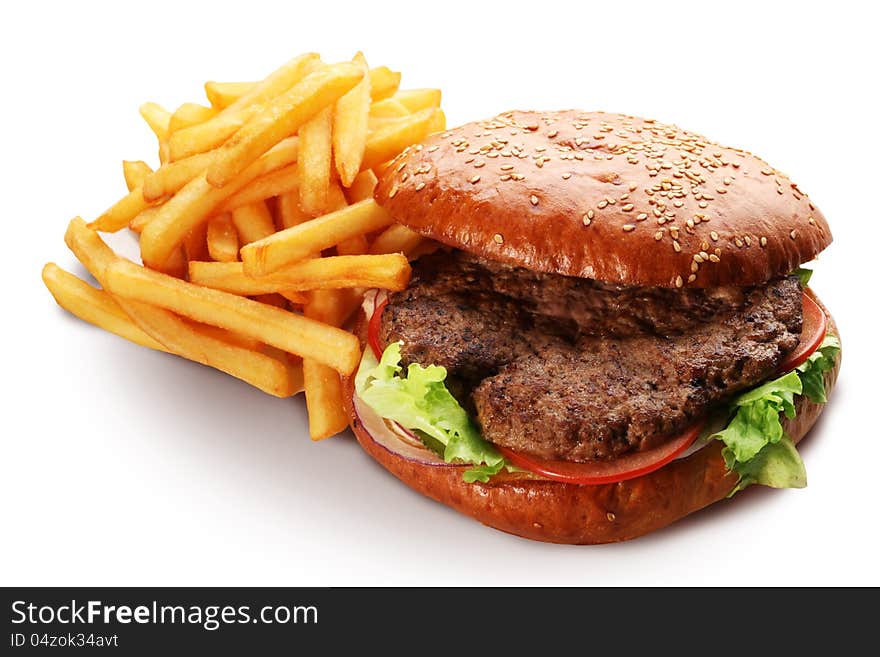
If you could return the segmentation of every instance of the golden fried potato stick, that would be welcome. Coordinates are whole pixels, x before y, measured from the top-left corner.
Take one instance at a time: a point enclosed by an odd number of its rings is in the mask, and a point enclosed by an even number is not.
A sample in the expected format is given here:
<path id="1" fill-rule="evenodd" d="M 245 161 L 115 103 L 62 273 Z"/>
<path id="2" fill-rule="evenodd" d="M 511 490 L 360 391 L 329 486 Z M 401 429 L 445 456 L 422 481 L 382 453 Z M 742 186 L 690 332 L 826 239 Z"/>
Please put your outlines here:
<path id="1" fill-rule="evenodd" d="M 60 307 L 86 322 L 115 334 L 131 342 L 153 349 L 168 352 L 165 347 L 138 327 L 112 297 L 102 290 L 97 289 L 53 263 L 48 263 L 43 268 L 42 279 Z"/>
<path id="2" fill-rule="evenodd" d="M 216 210 L 220 212 L 228 212 L 244 206 L 263 201 L 272 197 L 281 196 L 290 191 L 297 191 L 299 187 L 299 170 L 297 164 L 292 164 L 283 168 L 272 171 L 252 181 L 242 189 L 231 196 Z M 310 218 L 307 214 L 303 216 Z"/>
<path id="3" fill-rule="evenodd" d="M 319 69 L 309 74 L 285 92 L 268 103 L 225 143 L 218 149 L 216 162 L 208 169 L 207 179 L 214 187 L 221 187 L 229 183 L 260 156 L 283 139 L 291 135 L 305 123 L 356 85 L 363 77 L 363 72 L 357 65 L 350 63 L 340 63 Z"/>
<path id="4" fill-rule="evenodd" d="M 332 107 L 326 107 L 320 111 L 311 119 L 299 128 L 300 145 L 297 165 L 300 173 L 299 193 L 300 197 L 300 208 L 310 216 L 318 216 L 328 211 L 328 189 L 330 184 L 332 140 L 331 132 L 332 122 Z"/>
<path id="5" fill-rule="evenodd" d="M 169 148 L 171 160 L 178 160 L 191 155 L 213 149 L 219 146 L 235 133 L 266 105 L 271 103 L 272 99 L 285 92 L 300 81 L 319 61 L 319 56 L 314 53 L 306 53 L 287 62 L 273 73 L 241 96 L 216 116 L 201 124 L 177 131 L 169 138 Z"/>
<path id="6" fill-rule="evenodd" d="M 163 165 L 144 180 L 143 193 L 146 200 L 152 202 L 173 194 L 177 192 L 193 179 L 204 172 L 213 161 L 215 156 L 212 152 L 200 153 L 172 162 Z M 294 136 L 283 140 L 259 159 L 262 174 L 265 175 L 286 167 L 296 161 L 298 152 L 298 137 Z"/>
<path id="7" fill-rule="evenodd" d="M 246 246 L 240 251 L 246 274 L 253 276 L 261 276 L 307 258 L 311 255 L 351 238 L 385 228 L 393 222 L 392 217 L 371 198 L 340 210 L 278 232 L 264 239 Z M 147 229 L 152 227 L 152 222 Z"/>
<path id="8" fill-rule="evenodd" d="M 378 101 L 393 95 L 397 90 L 399 86 L 401 78 L 401 73 L 392 71 L 387 66 L 381 66 L 369 70 L 370 82 L 370 94 L 373 101 Z"/>
<path id="9" fill-rule="evenodd" d="M 322 440 L 344 431 L 348 426 L 348 416 L 343 405 L 342 396 L 343 392 L 339 374 L 331 368 L 311 358 L 303 358 L 303 377 L 309 423 L 309 430 L 312 440 Z M 338 306 L 341 300 L 338 292 L 334 290 L 312 292 L 312 299 L 304 306 L 304 312 L 307 317 L 326 323 L 331 314 L 325 310 Z"/>
<path id="10" fill-rule="evenodd" d="M 342 184 L 346 188 L 350 187 L 360 170 L 367 137 L 370 106 L 370 77 L 366 76 L 350 91 L 337 100 L 333 115 L 332 138 L 335 166 Z M 358 52 L 353 59 L 353 62 L 363 67 L 364 72 L 368 70 L 367 62 L 362 53 Z"/>
<path id="11" fill-rule="evenodd" d="M 374 132 L 369 136 L 361 168 L 370 169 L 391 159 L 407 147 L 421 141 L 432 132 L 432 127 L 437 120 L 435 115 L 439 110 L 431 109 L 425 109 L 393 122 Z"/>
<path id="12" fill-rule="evenodd" d="M 170 351 L 180 356 L 225 372 L 275 396 L 286 397 L 294 394 L 294 381 L 286 364 L 256 351 L 245 349 L 205 333 L 168 311 L 135 301 L 114 297 L 125 312 L 140 328 Z M 65 242 L 80 261 L 107 291 L 107 270 L 115 264 L 126 264 L 137 267 L 119 257 L 78 217 L 70 222 L 65 237 Z M 182 283 L 176 279 L 156 272 L 158 277 Z"/>
<path id="13" fill-rule="evenodd" d="M 416 112 L 430 108 L 440 108 L 442 94 L 440 89 L 422 88 L 424 89 L 418 89 L 398 90 L 390 99 L 398 102 L 411 112 Z"/>
<path id="14" fill-rule="evenodd" d="M 358 174 L 350 186 L 345 192 L 346 197 L 349 203 L 356 203 L 363 200 L 373 198 L 375 188 L 378 183 L 377 175 L 370 169 L 365 169 Z"/>
<path id="15" fill-rule="evenodd" d="M 205 174 L 201 174 L 189 182 L 170 199 L 159 207 L 156 215 L 144 226 L 140 243 L 142 260 L 150 267 L 160 270 L 175 249 L 195 227 L 209 219 L 223 202 L 258 177 L 279 166 L 296 153 L 296 142 L 286 142 L 282 149 L 282 144 L 254 162 L 229 184 L 222 188 L 215 188 L 206 181 Z"/>
<path id="16" fill-rule="evenodd" d="M 371 103 L 369 113 L 369 117 L 379 119 L 395 119 L 407 116 L 412 113 L 407 107 L 393 97 Z"/>
<path id="17" fill-rule="evenodd" d="M 106 289 L 116 296 L 164 308 L 199 322 L 227 329 L 300 356 L 312 358 L 345 374 L 350 374 L 357 366 L 360 354 L 360 345 L 357 337 L 343 330 L 239 296 L 199 286 L 120 260 L 108 266 L 105 273 Z"/>
<path id="18" fill-rule="evenodd" d="M 148 223 L 158 214 L 159 208 L 154 206 L 146 209 L 135 216 L 129 224 L 129 228 L 136 233 L 141 233 Z"/>
<path id="19" fill-rule="evenodd" d="M 350 288 L 382 288 L 396 291 L 404 289 L 408 283 L 411 269 L 406 257 L 398 253 L 377 255 L 332 256 L 305 260 L 264 276 L 256 277 L 247 276 L 241 262 L 204 262 L 194 261 L 189 263 L 189 281 L 195 284 L 244 296 L 249 296 L 279 292 Z"/>
<path id="20" fill-rule="evenodd" d="M 215 216 L 207 222 L 207 245 L 209 254 L 212 260 L 223 263 L 238 261 L 240 245 L 238 234 L 232 220 L 231 214 L 224 213 Z"/>
<path id="21" fill-rule="evenodd" d="M 257 83 L 251 82 L 227 82 L 207 81 L 204 86 L 206 97 L 214 108 L 220 110 L 227 108 L 255 87 Z"/>
<path id="22" fill-rule="evenodd" d="M 422 236 L 407 227 L 400 224 L 395 224 L 390 226 L 375 238 L 368 251 L 373 254 L 403 253 L 409 257 L 423 241 Z"/>
<path id="23" fill-rule="evenodd" d="M 170 118 L 168 127 L 169 135 L 179 130 L 192 126 L 201 124 L 217 115 L 218 111 L 214 108 L 208 107 L 194 103 L 184 103 L 177 108 Z"/>
<path id="24" fill-rule="evenodd" d="M 171 113 L 156 103 L 148 102 L 140 105 L 139 112 L 157 138 L 160 143 L 165 141 L 168 138 Z"/>
<path id="25" fill-rule="evenodd" d="M 151 206 L 144 198 L 141 187 L 136 187 L 88 225 L 90 229 L 105 232 L 116 232 L 129 226 L 132 221 L 142 212 Z"/>
<path id="26" fill-rule="evenodd" d="M 129 192 L 143 185 L 147 176 L 153 172 L 152 168 L 144 162 L 139 160 L 135 161 L 126 161 L 122 162 L 124 179 Z"/>
<path id="27" fill-rule="evenodd" d="M 207 260 L 209 256 L 209 251 L 207 243 L 207 223 L 202 223 L 194 229 L 184 240 L 183 247 L 186 262 Z"/>
<path id="28" fill-rule="evenodd" d="M 279 230 L 289 228 L 304 222 L 310 220 L 310 216 L 303 212 L 299 206 L 299 193 L 297 188 L 292 188 L 291 190 L 279 195 L 277 201 L 277 206 L 279 217 Z"/>
<path id="29" fill-rule="evenodd" d="M 265 202 L 261 200 L 254 203 L 237 208 L 232 213 L 232 221 L 237 231 L 241 244 L 245 245 L 265 238 L 276 232 L 273 218 Z"/>

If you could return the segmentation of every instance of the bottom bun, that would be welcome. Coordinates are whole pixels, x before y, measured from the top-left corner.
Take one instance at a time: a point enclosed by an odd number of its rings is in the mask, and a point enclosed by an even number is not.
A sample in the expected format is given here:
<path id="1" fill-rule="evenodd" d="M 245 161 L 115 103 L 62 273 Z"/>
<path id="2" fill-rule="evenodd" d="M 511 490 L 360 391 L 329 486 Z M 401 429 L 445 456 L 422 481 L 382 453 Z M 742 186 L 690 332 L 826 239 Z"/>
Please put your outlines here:
<path id="1" fill-rule="evenodd" d="M 505 478 L 487 483 L 466 483 L 461 476 L 465 467 L 438 467 L 411 462 L 379 446 L 362 427 L 353 410 L 353 377 L 345 381 L 345 398 L 353 431 L 364 450 L 394 475 L 415 490 L 499 530 L 538 541 L 569 544 L 597 544 L 629 540 L 666 526 L 727 496 L 737 482 L 737 476 L 727 471 L 721 454 L 722 444 L 717 442 L 644 476 L 612 484 L 596 485 L 580 485 L 533 479 Z M 797 416 L 792 420 L 782 419 L 785 430 L 795 443 L 801 440 L 813 425 L 824 407 L 800 395 L 796 401 Z M 839 355 L 835 367 L 824 375 L 826 392 L 830 394 L 838 375 L 841 360 Z M 826 308 L 816 299 L 828 318 L 829 332 L 837 335 L 836 326 Z"/>

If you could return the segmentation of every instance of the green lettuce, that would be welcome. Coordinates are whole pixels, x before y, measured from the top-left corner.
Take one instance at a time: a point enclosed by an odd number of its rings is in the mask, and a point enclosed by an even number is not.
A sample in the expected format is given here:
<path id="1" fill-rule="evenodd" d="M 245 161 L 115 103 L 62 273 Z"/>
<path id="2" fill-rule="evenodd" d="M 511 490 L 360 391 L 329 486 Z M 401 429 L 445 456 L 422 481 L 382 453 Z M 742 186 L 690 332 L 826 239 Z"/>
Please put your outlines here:
<path id="1" fill-rule="evenodd" d="M 798 277 L 800 281 L 803 288 L 807 287 L 814 271 L 809 269 L 803 268 L 798 268 L 791 272 L 794 275 Z"/>
<path id="2" fill-rule="evenodd" d="M 840 348 L 839 340 L 834 335 L 827 335 L 819 347 L 802 365 L 778 378 L 740 395 L 732 404 L 733 416 L 726 428 L 711 436 L 725 443 L 722 453 L 728 469 L 739 475 L 739 480 L 731 495 L 754 483 L 779 488 L 801 488 L 807 485 L 804 465 L 791 440 L 784 432 L 781 417 L 794 418 L 796 413 L 794 402 L 795 395 L 805 394 L 812 402 L 825 403 L 824 373 L 832 368 Z"/>
<path id="3" fill-rule="evenodd" d="M 504 458 L 491 444 L 484 440 L 475 424 L 445 386 L 446 370 L 443 366 L 411 364 L 404 375 L 400 362 L 401 358 L 400 341 L 388 345 L 378 362 L 369 349 L 365 350 L 355 382 L 356 391 L 361 400 L 381 416 L 396 422 L 420 436 L 427 447 L 433 449 L 448 462 L 476 465 L 464 472 L 464 480 L 470 483 L 477 481 L 486 482 L 506 465 Z"/>

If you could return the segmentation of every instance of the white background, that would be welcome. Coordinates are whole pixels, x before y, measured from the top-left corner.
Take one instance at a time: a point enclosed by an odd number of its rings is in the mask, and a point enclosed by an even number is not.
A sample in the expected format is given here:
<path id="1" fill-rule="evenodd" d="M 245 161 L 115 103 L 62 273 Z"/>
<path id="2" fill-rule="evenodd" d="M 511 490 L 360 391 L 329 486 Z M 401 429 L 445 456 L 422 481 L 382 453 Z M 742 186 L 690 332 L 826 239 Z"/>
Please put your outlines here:
<path id="1" fill-rule="evenodd" d="M 877 17 L 869 3 L 797 3 L 783 9 L 775 3 L 598 3 L 451 3 L 231 2 L 152 2 L 22 2 L 6 6 L 0 29 L 0 164 L 2 252 L 2 410 L 0 583 L 37 585 L 646 584 L 878 584 L 877 303 L 878 186 Z M 328 60 L 346 59 L 361 48 L 370 62 L 403 71 L 405 87 L 441 86 L 450 126 L 508 109 L 604 109 L 656 117 L 757 152 L 792 177 L 827 215 L 836 240 L 817 263 L 813 286 L 834 312 L 844 340 L 844 367 L 830 406 L 802 449 L 810 483 L 803 491 L 754 490 L 638 541 L 611 546 L 569 547 L 529 542 L 491 530 L 413 493 L 366 457 L 349 435 L 314 445 L 307 437 L 303 399 L 276 400 L 209 369 L 131 345 L 80 322 L 56 307 L 39 278 L 46 260 L 82 273 L 62 241 L 66 222 L 77 213 L 90 220 L 124 192 L 120 160 L 145 158 L 155 163 L 155 143 L 136 110 L 147 99 L 169 106 L 200 99 L 204 80 L 262 77 L 298 52 L 317 50 Z M 132 253 L 133 239 L 127 236 L 114 243 Z"/>

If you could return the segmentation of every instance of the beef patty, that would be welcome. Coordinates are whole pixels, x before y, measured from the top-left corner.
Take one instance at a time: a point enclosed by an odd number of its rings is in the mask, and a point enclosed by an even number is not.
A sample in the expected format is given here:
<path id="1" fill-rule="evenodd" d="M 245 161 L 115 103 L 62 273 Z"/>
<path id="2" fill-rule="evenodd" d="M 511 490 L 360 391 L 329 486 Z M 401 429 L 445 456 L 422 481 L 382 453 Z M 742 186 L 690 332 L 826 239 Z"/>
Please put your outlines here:
<path id="1" fill-rule="evenodd" d="M 386 344 L 401 339 L 404 363 L 436 364 L 447 367 L 451 391 L 475 417 L 488 441 L 536 456 L 573 461 L 610 458 L 657 445 L 738 392 L 772 376 L 782 359 L 796 347 L 802 323 L 801 287 L 796 277 L 781 277 L 761 286 L 679 290 L 648 287 L 629 287 L 536 272 L 453 252 L 424 257 L 414 264 L 412 281 L 406 290 L 391 295 L 381 322 L 380 339 Z"/>

